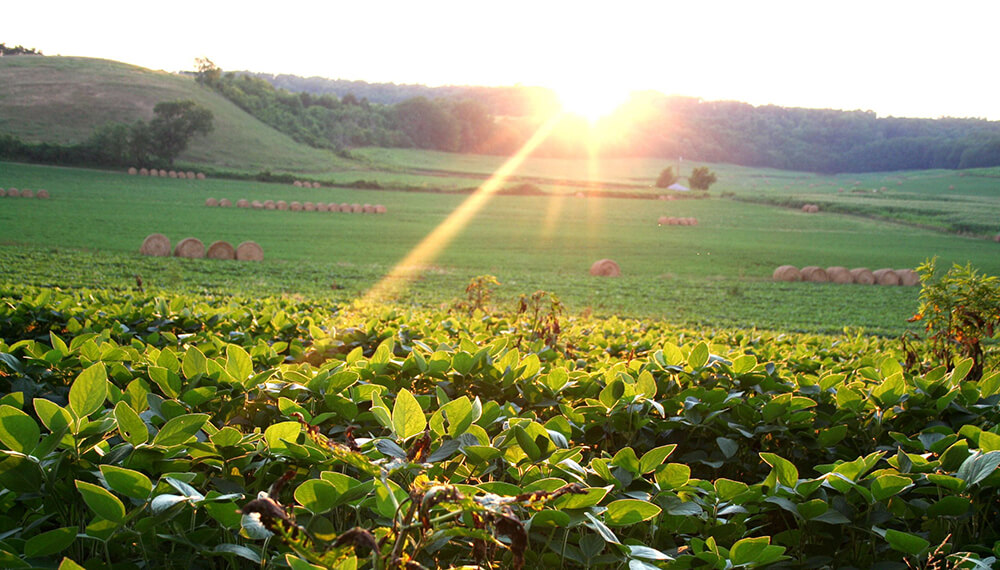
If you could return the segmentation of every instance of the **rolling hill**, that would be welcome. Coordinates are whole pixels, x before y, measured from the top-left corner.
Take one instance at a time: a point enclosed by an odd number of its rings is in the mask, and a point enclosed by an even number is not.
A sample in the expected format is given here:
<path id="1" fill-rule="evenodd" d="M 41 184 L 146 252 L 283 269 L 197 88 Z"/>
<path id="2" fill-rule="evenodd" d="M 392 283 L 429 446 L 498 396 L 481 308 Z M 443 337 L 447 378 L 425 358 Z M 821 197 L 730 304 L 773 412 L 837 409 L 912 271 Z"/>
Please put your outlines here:
<path id="1" fill-rule="evenodd" d="M 284 172 L 291 171 L 306 173 L 356 167 L 353 163 L 330 152 L 305 146 L 255 119 L 215 92 L 196 83 L 191 77 L 147 69 L 114 61 L 76 57 L 22 57 L 0 57 L 0 133 L 8 133 L 30 142 L 74 143 L 85 140 L 96 127 L 108 122 L 129 122 L 152 119 L 155 104 L 162 101 L 192 99 L 213 112 L 215 130 L 207 137 L 195 138 L 187 151 L 180 157 L 180 161 L 231 170 Z"/>

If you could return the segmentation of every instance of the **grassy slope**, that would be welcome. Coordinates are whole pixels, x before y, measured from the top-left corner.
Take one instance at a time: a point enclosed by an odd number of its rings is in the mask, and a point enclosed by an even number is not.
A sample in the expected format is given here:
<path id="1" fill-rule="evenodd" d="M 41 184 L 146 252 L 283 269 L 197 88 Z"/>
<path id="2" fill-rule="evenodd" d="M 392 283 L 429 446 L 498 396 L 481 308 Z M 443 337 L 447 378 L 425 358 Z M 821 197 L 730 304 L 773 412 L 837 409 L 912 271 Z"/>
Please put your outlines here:
<path id="1" fill-rule="evenodd" d="M 543 288 L 558 293 L 574 311 L 590 307 L 602 314 L 648 315 L 680 321 L 828 330 L 850 325 L 890 331 L 900 326 L 915 306 L 916 289 L 771 283 L 769 274 L 779 264 L 910 267 L 935 254 L 945 263 L 970 261 L 987 273 L 1000 274 L 1000 260 L 995 243 L 841 214 L 808 215 L 792 209 L 720 199 L 664 201 L 501 196 L 493 198 L 441 254 L 407 296 L 407 300 L 436 303 L 457 297 L 470 277 L 488 272 L 499 276 L 509 297 Z M 0 198 L 0 244 L 100 252 L 118 257 L 96 262 L 119 279 L 111 284 L 126 286 L 131 266 L 139 267 L 148 283 L 161 284 L 181 281 L 214 288 L 250 287 L 264 291 L 294 292 L 351 297 L 369 288 L 454 209 L 466 196 L 328 188 L 304 189 L 283 185 L 223 180 L 196 181 L 131 177 L 124 174 L 0 163 L 7 186 L 50 189 L 51 201 Z M 192 235 L 206 242 L 255 240 L 263 246 L 268 260 L 260 268 L 206 261 L 140 259 L 134 253 L 144 237 L 153 232 L 165 233 L 173 242 Z M 390 209 L 386 216 L 209 208 L 202 206 L 206 197 L 338 202 L 383 203 Z M 607 256 L 620 263 L 626 276 L 616 280 L 590 278 L 586 273 L 591 262 Z M 62 274 L 36 273 L 32 283 L 103 283 L 100 275 L 74 275 L 72 271 Z M 659 215 L 694 216 L 701 221 L 696 227 L 657 227 Z M 347 289 L 331 291 L 333 284 Z"/>
<path id="2" fill-rule="evenodd" d="M 275 171 L 321 172 L 346 166 L 351 163 L 331 153 L 302 145 L 251 117 L 226 99 L 194 82 L 192 78 L 111 61 L 86 57 L 0 57 L 0 131 L 13 134 L 25 140 L 68 143 L 85 140 L 95 128 L 107 122 L 131 122 L 139 119 L 150 120 L 155 103 L 169 100 L 192 99 L 211 110 L 215 118 L 215 130 L 207 137 L 196 137 L 191 146 L 180 158 L 181 162 L 245 171 L 268 169 Z"/>

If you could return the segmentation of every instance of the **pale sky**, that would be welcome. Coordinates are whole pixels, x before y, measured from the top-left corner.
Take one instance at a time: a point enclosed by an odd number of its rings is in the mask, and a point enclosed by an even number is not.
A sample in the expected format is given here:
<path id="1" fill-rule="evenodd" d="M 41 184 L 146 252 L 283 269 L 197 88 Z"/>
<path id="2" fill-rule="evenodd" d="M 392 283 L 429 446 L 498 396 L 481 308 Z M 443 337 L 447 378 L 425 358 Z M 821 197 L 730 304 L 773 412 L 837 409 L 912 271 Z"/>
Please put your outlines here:
<path id="1" fill-rule="evenodd" d="M 675 1 L 415 0 L 244 1 L 180 0 L 169 2 L 55 0 L 50 2 L 6 2 L 0 16 L 0 43 L 38 48 L 46 54 L 101 57 L 167 71 L 192 70 L 195 57 L 207 56 L 225 70 L 245 70 L 379 82 L 475 85 L 534 85 L 566 90 L 614 85 L 622 100 L 632 90 L 652 90 L 707 99 L 801 107 L 873 110 L 881 116 L 940 117 L 983 117 L 1000 121 L 1000 76 L 996 72 L 1000 0 L 953 0 L 949 2 L 916 0 Z"/>

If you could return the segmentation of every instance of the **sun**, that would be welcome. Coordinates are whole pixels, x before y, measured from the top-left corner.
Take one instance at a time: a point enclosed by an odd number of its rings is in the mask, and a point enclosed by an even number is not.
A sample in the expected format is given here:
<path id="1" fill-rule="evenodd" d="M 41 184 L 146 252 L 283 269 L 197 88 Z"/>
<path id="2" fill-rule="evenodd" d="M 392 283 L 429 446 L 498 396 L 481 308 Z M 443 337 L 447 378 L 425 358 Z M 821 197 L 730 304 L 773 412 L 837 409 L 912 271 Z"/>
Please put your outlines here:
<path id="1" fill-rule="evenodd" d="M 610 114 L 627 101 L 629 94 L 627 89 L 614 85 L 592 84 L 571 84 L 555 88 L 564 112 L 580 116 L 592 123 Z"/>

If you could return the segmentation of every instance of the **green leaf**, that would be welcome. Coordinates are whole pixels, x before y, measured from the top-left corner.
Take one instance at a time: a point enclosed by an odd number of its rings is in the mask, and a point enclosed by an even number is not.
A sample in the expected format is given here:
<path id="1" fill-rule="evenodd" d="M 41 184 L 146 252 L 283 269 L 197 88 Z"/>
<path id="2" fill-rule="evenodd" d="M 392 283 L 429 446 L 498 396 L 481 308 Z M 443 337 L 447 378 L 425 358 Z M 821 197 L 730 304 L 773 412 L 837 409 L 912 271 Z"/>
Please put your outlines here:
<path id="1" fill-rule="evenodd" d="M 532 529 L 537 527 L 542 528 L 564 528 L 570 525 L 571 519 L 569 514 L 560 510 L 547 510 L 536 512 L 531 518 L 530 524 Z"/>
<path id="2" fill-rule="evenodd" d="M 403 388 L 399 392 L 396 398 L 392 412 L 392 424 L 397 436 L 404 441 L 423 432 L 427 424 L 424 414 L 416 398 L 407 390 Z"/>
<path id="3" fill-rule="evenodd" d="M 85 503 L 100 517 L 108 521 L 118 524 L 123 522 L 125 514 L 125 510 L 124 506 L 120 500 L 104 488 L 84 481 L 76 480 L 76 487 L 83 497 Z"/>
<path id="4" fill-rule="evenodd" d="M 64 557 L 59 565 L 57 570 L 87 570 L 83 567 L 72 560 L 68 558 Z"/>
<path id="5" fill-rule="evenodd" d="M 287 449 L 288 445 L 285 442 L 295 443 L 301 431 L 301 424 L 296 421 L 287 421 L 269 426 L 265 431 L 264 438 L 270 449 Z"/>
<path id="6" fill-rule="evenodd" d="M 602 501 L 613 486 L 609 485 L 604 487 L 593 487 L 584 489 L 585 494 L 568 494 L 558 498 L 553 503 L 553 507 L 559 509 L 580 509 L 594 506 L 598 504 Z"/>
<path id="7" fill-rule="evenodd" d="M 635 524 L 652 518 L 660 514 L 662 508 L 650 502 L 633 499 L 622 499 L 611 502 L 608 506 L 605 515 L 605 523 L 609 526 L 625 526 Z"/>
<path id="8" fill-rule="evenodd" d="M 738 541 L 730 548 L 730 559 L 734 565 L 743 565 L 755 562 L 764 552 L 770 541 L 770 537 L 766 537 L 749 538 L 745 538 Z"/>
<path id="9" fill-rule="evenodd" d="M 537 444 L 525 430 L 521 425 L 517 425 L 510 429 L 514 435 L 518 445 L 531 461 L 539 461 L 542 457 L 542 451 Z"/>
<path id="10" fill-rule="evenodd" d="M 619 467 L 634 475 L 640 475 L 640 463 L 634 450 L 630 447 L 624 447 L 618 451 L 612 459 L 611 465 Z"/>
<path id="11" fill-rule="evenodd" d="M 876 478 L 872 483 L 870 489 L 875 500 L 882 501 L 901 492 L 912 485 L 912 481 L 908 478 L 899 475 L 889 474 L 883 474 Z"/>
<path id="12" fill-rule="evenodd" d="M 739 450 L 739 446 L 737 442 L 729 438 L 721 437 L 717 437 L 716 442 L 725 457 L 730 458 L 734 456 Z"/>
<path id="13" fill-rule="evenodd" d="M 73 420 L 72 416 L 67 410 L 51 401 L 44 398 L 34 398 L 33 405 L 37 416 L 49 431 L 54 433 L 69 426 Z"/>
<path id="14" fill-rule="evenodd" d="M 605 541 L 615 544 L 620 544 L 620 542 L 610 528 L 594 516 L 589 512 L 585 511 L 584 516 L 588 519 L 589 523 L 587 525 L 597 532 Z"/>
<path id="15" fill-rule="evenodd" d="M 983 454 L 975 453 L 967 458 L 961 465 L 956 474 L 957 477 L 965 481 L 970 486 L 977 484 L 994 472 L 1000 464 L 1000 451 L 994 451 Z"/>
<path id="16" fill-rule="evenodd" d="M 956 517 L 965 515 L 969 510 L 971 506 L 971 498 L 954 495 L 950 495 L 944 497 L 929 507 L 926 514 L 931 517 L 948 516 Z"/>
<path id="17" fill-rule="evenodd" d="M 21 410 L 9 405 L 0 405 L 0 440 L 8 449 L 26 454 L 28 454 L 37 446 L 40 435 L 40 428 L 33 418 Z"/>
<path id="18" fill-rule="evenodd" d="M 829 505 L 821 499 L 814 499 L 796 505 L 797 512 L 801 515 L 803 519 L 811 520 L 826 513 L 829 509 Z"/>
<path id="19" fill-rule="evenodd" d="M 708 346 L 705 342 L 700 342 L 692 349 L 688 359 L 688 363 L 691 368 L 695 370 L 702 368 L 708 361 L 710 353 Z"/>
<path id="20" fill-rule="evenodd" d="M 671 490 L 679 488 L 687 484 L 690 479 L 691 468 L 686 464 L 674 463 L 669 463 L 656 470 L 655 479 L 661 490 Z"/>
<path id="21" fill-rule="evenodd" d="M 773 471 L 776 475 L 779 483 L 787 487 L 794 488 L 798 480 L 798 472 L 796 467 L 789 461 L 775 454 L 763 452 L 759 454 L 762 459 L 772 467 Z"/>
<path id="22" fill-rule="evenodd" d="M 74 381 L 69 392 L 69 407 L 77 418 L 85 418 L 100 409 L 107 396 L 107 373 L 103 363 L 98 362 L 83 371 Z"/>
<path id="23" fill-rule="evenodd" d="M 314 565 L 289 553 L 285 555 L 285 560 L 286 562 L 292 570 L 325 570 L 326 566 L 320 566 Z"/>
<path id="24" fill-rule="evenodd" d="M 677 444 L 670 444 L 651 449 L 642 455 L 639 468 L 642 474 L 646 474 L 652 472 L 663 463 L 666 459 L 676 448 Z"/>
<path id="25" fill-rule="evenodd" d="M 209 414 L 186 414 L 174 418 L 168 421 L 155 436 L 153 441 L 153 445 L 169 446 L 183 444 L 195 435 L 202 427 L 209 418 Z"/>
<path id="26" fill-rule="evenodd" d="M 327 511 L 335 506 L 340 495 L 334 484 L 324 479 L 311 479 L 306 481 L 297 487 L 294 493 L 294 498 L 304 507 L 316 515 Z"/>
<path id="27" fill-rule="evenodd" d="M 892 548 L 913 556 L 918 556 L 925 552 L 931 543 L 920 537 L 909 533 L 898 531 L 894 529 L 888 529 L 885 533 L 885 538 Z"/>
<path id="28" fill-rule="evenodd" d="M 242 382 L 253 374 L 253 366 L 251 357 L 243 348 L 237 345 L 231 344 L 227 346 L 226 353 L 227 357 L 226 368 L 230 375 L 239 381 Z"/>
<path id="29" fill-rule="evenodd" d="M 190 379 L 199 374 L 203 374 L 207 372 L 207 359 L 200 349 L 195 346 L 191 346 L 185 353 L 182 362 L 182 370 L 186 378 Z"/>
<path id="30" fill-rule="evenodd" d="M 24 546 L 24 553 L 26 558 L 35 558 L 51 556 L 60 552 L 68 547 L 75 541 L 77 533 L 77 527 L 63 527 L 39 534 L 27 540 Z"/>
<path id="31" fill-rule="evenodd" d="M 149 438 L 149 431 L 146 424 L 136 412 L 127 404 L 122 400 L 114 407 L 114 414 L 118 424 L 119 432 L 126 441 L 134 446 L 136 446 L 147 442 Z"/>
<path id="32" fill-rule="evenodd" d="M 108 464 L 100 466 L 100 470 L 106 482 L 111 489 L 128 497 L 143 501 L 147 500 L 153 487 L 151 482 L 147 476 L 140 472 Z"/>

